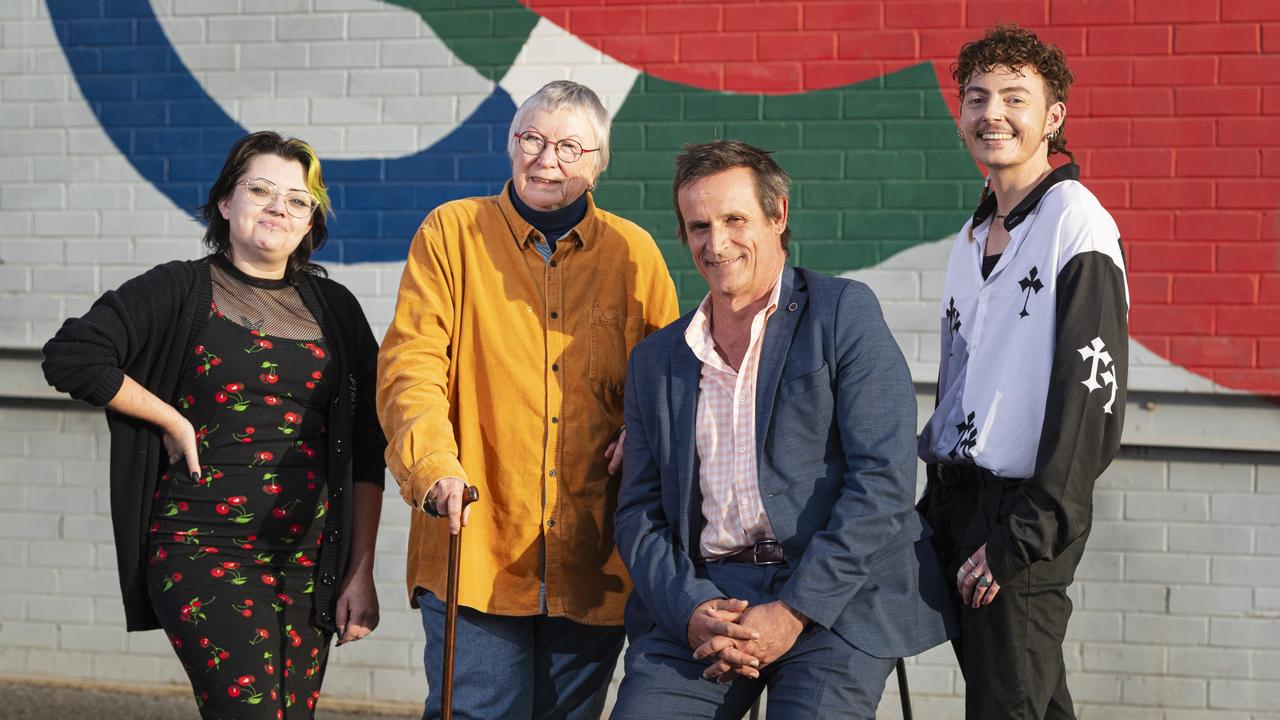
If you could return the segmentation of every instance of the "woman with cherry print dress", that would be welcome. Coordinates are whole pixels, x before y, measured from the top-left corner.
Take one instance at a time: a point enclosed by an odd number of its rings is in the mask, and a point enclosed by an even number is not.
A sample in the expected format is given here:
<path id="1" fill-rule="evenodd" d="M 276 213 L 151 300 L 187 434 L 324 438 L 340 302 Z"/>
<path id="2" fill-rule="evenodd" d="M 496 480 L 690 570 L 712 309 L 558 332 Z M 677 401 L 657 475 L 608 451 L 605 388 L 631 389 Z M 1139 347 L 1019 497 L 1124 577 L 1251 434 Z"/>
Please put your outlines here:
<path id="1" fill-rule="evenodd" d="M 106 407 L 112 438 L 111 474 L 113 522 L 128 629 L 164 628 L 190 680 L 204 718 L 309 718 L 314 714 L 332 635 L 341 642 L 363 638 L 379 621 L 372 575 L 373 549 L 381 502 L 385 444 L 372 407 L 377 346 L 356 300 L 308 259 L 324 240 L 327 199 L 317 157 L 306 143 L 257 132 L 235 144 L 203 210 L 209 226 L 205 239 L 214 252 L 203 260 L 163 264 L 100 298 L 84 317 L 69 320 L 45 348 L 45 372 L 52 385 L 76 397 Z"/>

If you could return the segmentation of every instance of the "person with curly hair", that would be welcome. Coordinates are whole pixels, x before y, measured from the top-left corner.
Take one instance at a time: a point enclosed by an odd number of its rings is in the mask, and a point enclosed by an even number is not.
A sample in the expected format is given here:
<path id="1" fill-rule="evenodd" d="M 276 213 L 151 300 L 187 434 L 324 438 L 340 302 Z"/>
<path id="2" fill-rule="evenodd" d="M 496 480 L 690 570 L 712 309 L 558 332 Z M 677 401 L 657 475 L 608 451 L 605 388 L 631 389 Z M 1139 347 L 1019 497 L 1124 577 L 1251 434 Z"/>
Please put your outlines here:
<path id="1" fill-rule="evenodd" d="M 1117 225 L 1080 179 L 1074 161 L 1052 166 L 1050 155 L 1070 155 L 1064 131 L 1071 74 L 1062 51 L 1016 26 L 1000 26 L 963 47 L 952 70 L 960 92 L 959 136 L 988 177 L 977 208 L 954 240 L 941 302 L 941 349 L 936 408 L 920 436 L 919 455 L 928 465 L 928 486 L 919 506 L 936 532 L 935 545 L 960 609 L 961 634 L 952 642 L 966 682 L 966 718 L 1074 718 L 1061 648 L 1072 606 L 1067 593 L 1090 532 L 1093 485 L 1119 450 L 1125 405 L 1128 351 L 1126 272 Z"/>

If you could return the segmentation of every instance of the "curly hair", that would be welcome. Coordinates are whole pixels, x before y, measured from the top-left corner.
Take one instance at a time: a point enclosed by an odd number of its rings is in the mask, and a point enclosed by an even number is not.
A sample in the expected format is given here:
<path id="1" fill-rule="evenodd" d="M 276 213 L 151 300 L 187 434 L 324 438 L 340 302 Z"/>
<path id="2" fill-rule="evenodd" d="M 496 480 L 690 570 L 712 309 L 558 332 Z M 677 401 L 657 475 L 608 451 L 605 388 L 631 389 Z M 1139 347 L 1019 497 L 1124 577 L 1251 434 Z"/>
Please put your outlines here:
<path id="1" fill-rule="evenodd" d="M 323 178 L 319 158 L 309 144 L 298 138 L 286 138 L 272 131 L 260 131 L 245 136 L 233 145 L 218 177 L 210 188 L 206 203 L 198 207 L 207 225 L 203 240 L 213 254 L 230 254 L 230 226 L 219 210 L 218 204 L 234 192 L 251 159 L 255 156 L 265 154 L 296 161 L 302 165 L 307 189 L 318 202 L 311 218 L 312 227 L 287 260 L 284 279 L 295 285 L 303 274 L 327 276 L 324 268 L 310 261 L 311 254 L 323 246 L 327 237 L 326 214 L 331 213 L 331 202 Z"/>
<path id="2" fill-rule="evenodd" d="M 1065 55 L 1060 48 L 1042 41 L 1032 32 L 1011 24 L 996 26 L 980 39 L 968 43 L 963 46 L 956 61 L 951 66 L 951 72 L 962 98 L 969 80 L 976 74 L 990 72 L 998 66 L 1005 66 L 1015 73 L 1026 67 L 1034 69 L 1043 79 L 1050 103 L 1067 101 L 1069 89 L 1075 78 L 1068 67 Z M 1074 161 L 1074 155 L 1066 148 L 1065 117 L 1063 123 L 1049 142 L 1048 154 L 1063 153 Z"/>

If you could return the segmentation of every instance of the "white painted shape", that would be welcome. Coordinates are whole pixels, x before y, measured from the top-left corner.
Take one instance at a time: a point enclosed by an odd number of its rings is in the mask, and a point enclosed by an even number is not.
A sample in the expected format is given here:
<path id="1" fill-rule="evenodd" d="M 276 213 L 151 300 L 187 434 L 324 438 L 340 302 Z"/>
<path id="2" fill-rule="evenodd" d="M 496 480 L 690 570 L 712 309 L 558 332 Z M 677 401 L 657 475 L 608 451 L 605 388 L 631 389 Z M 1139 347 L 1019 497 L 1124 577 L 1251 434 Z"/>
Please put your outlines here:
<path id="1" fill-rule="evenodd" d="M 586 85 L 596 91 L 612 117 L 618 112 L 633 86 L 639 71 L 608 56 L 547 19 L 540 18 L 513 64 L 499 84 L 510 96 L 517 106 L 548 82 L 559 79 L 569 79 Z"/>
<path id="2" fill-rule="evenodd" d="M 268 129 L 309 140 L 323 158 L 389 158 L 412 154 L 432 146 L 465 120 L 492 92 L 496 85 L 455 56 L 416 12 L 375 0 L 331 0 L 323 5 L 327 16 L 341 27 L 341 38 L 309 38 L 294 31 L 300 18 L 315 21 L 292 11 L 268 12 L 227 16 L 208 9 L 183 6 L 181 15 L 174 15 L 173 2 L 150 0 L 157 17 L 177 53 L 209 96 L 231 117 L 250 131 Z M 403 82 L 407 71 L 418 77 L 419 91 L 425 95 L 446 94 L 458 97 L 450 123 L 440 123 L 438 117 L 425 118 L 417 126 L 411 146 L 402 142 L 370 144 L 345 132 L 333 134 L 333 122 L 315 112 L 333 101 L 349 98 L 353 72 L 358 72 L 357 93 L 364 87 Z M 307 113 L 263 114 L 261 103 L 289 93 L 289 88 L 310 72 L 322 72 L 338 81 L 319 87 L 307 86 L 304 96 Z M 404 117 L 383 118 L 383 97 L 372 97 L 377 113 L 372 120 L 358 124 L 362 131 L 388 124 L 404 127 Z M 370 37 L 369 27 L 380 18 L 401 30 L 384 38 Z M 191 33 L 193 19 L 207 22 L 208 33 Z M 440 71 L 448 71 L 448 88 L 434 87 Z M 406 55 L 416 58 L 408 67 L 402 61 Z M 217 59 L 230 58 L 230 65 Z"/>

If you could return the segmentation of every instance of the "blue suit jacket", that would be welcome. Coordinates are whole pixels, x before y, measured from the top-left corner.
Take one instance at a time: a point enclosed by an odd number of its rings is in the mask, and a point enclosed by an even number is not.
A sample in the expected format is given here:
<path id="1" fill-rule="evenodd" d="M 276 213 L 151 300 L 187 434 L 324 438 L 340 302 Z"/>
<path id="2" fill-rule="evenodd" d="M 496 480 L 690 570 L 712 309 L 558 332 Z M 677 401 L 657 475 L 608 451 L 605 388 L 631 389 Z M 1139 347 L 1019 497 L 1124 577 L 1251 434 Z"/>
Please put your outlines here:
<path id="1" fill-rule="evenodd" d="M 881 657 L 914 655 L 949 638 L 955 627 L 945 585 L 928 537 L 932 534 L 914 508 L 916 403 L 910 375 L 872 292 L 860 283 L 787 267 L 783 272 L 778 310 L 768 320 L 757 381 L 757 453 L 759 490 L 772 527 L 789 560 L 790 572 L 779 598 L 868 654 Z M 692 312 L 641 342 L 631 356 L 625 394 L 626 439 L 623 476 L 615 518 L 617 546 L 636 586 L 625 611 L 630 636 L 659 627 L 683 642 L 690 614 L 702 601 L 725 596 L 708 578 L 698 557 L 703 523 L 694 425 L 702 366 L 683 338 Z"/>

